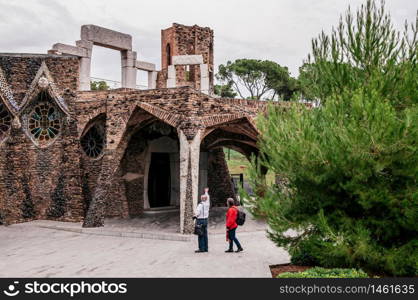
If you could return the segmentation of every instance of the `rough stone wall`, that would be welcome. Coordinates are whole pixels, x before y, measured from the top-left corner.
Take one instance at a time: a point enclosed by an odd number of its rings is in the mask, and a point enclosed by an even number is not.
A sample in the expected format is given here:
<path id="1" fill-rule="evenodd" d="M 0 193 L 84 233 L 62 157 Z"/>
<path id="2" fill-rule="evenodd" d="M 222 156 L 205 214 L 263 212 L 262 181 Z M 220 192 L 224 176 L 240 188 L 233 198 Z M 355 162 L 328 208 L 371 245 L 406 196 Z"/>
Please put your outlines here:
<path id="1" fill-rule="evenodd" d="M 3 223 L 12 223 L 42 218 L 70 221 L 80 221 L 83 216 L 83 198 L 80 179 L 80 152 L 76 121 L 73 117 L 64 122 L 61 128 L 61 133 L 56 139 L 54 143 L 46 148 L 39 148 L 28 138 L 23 129 L 21 120 L 22 116 L 18 116 L 19 123 L 16 118 L 8 138 L 0 146 L 0 215 Z M 13 92 L 14 99 L 20 104 L 25 96 L 33 80 L 44 60 L 60 92 L 70 111 L 74 111 L 74 91 L 78 85 L 78 58 L 48 55 L 1 55 L 0 60 L 0 66 L 5 74 L 6 80 Z"/>
<path id="2" fill-rule="evenodd" d="M 225 158 L 224 152 L 222 148 L 209 151 L 208 160 L 208 186 L 211 192 L 211 204 L 215 206 L 226 206 L 226 198 L 234 198 L 235 200 L 235 195 L 233 186 Z"/>
<path id="3" fill-rule="evenodd" d="M 76 91 L 78 87 L 79 59 L 73 56 L 50 55 L 32 54 L 0 54 L 0 66 L 2 69 L 9 85 L 13 92 L 13 96 L 16 102 L 20 104 L 27 92 L 33 80 L 43 61 L 45 62 L 52 76 L 59 91 L 63 92 L 67 89 L 72 91 Z M 66 103 L 71 107 L 71 103 Z"/>

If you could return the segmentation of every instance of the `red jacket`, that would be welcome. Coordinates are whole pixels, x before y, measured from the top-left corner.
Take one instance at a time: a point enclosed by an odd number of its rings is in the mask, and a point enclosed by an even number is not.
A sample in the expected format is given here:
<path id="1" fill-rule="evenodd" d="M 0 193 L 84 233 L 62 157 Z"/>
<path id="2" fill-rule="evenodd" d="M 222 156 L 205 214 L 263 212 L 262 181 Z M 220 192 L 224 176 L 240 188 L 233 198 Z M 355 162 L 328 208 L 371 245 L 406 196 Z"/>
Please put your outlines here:
<path id="1" fill-rule="evenodd" d="M 232 206 L 227 210 L 226 217 L 226 228 L 230 230 L 238 227 L 237 223 L 236 222 L 237 218 L 238 210 L 236 206 Z"/>

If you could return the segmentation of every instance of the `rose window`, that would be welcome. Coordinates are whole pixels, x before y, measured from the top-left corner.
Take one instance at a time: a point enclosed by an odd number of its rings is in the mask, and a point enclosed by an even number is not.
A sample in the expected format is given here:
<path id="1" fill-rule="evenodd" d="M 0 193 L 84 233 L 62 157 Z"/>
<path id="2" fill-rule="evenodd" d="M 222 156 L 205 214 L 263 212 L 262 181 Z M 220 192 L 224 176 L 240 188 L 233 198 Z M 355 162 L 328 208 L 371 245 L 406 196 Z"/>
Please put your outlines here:
<path id="1" fill-rule="evenodd" d="M 30 133 L 36 140 L 43 141 L 47 142 L 53 139 L 60 133 L 61 125 L 61 115 L 57 109 L 52 103 L 46 102 L 41 102 L 35 106 L 29 116 L 28 128 Z"/>

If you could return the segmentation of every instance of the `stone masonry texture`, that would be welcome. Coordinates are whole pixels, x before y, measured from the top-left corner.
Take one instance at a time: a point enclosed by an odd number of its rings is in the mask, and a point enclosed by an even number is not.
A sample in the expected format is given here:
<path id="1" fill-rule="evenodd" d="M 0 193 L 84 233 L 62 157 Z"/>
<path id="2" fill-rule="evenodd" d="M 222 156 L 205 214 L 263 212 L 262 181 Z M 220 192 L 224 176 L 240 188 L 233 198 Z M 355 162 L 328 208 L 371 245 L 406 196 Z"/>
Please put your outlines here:
<path id="1" fill-rule="evenodd" d="M 144 212 L 145 204 L 147 167 L 146 152 L 150 143 L 163 135 L 178 141 L 177 132 L 181 132 L 190 144 L 197 136 L 200 140 L 200 151 L 208 153 L 208 182 L 215 205 L 223 205 L 226 198 L 234 196 L 222 148 L 229 147 L 249 156 L 258 152 L 257 145 L 258 132 L 254 124 L 256 115 L 266 109 L 265 102 L 252 100 L 217 98 L 199 92 L 199 74 L 197 70 L 190 69 L 189 84 L 182 82 L 181 75 L 176 88 L 165 88 L 168 58 L 167 47 L 169 43 L 170 55 L 203 55 L 204 63 L 209 64 L 211 89 L 213 85 L 213 31 L 207 27 L 174 25 L 162 31 L 162 69 L 158 75 L 157 89 L 144 90 L 130 89 L 121 89 L 98 91 L 79 91 L 80 57 L 70 55 L 40 54 L 0 54 L 0 71 L 3 75 L 0 79 L 0 100 L 10 120 L 11 124 L 0 137 L 0 224 L 8 224 L 38 219 L 49 219 L 65 221 L 84 221 L 85 227 L 102 226 L 105 217 L 126 217 L 139 216 Z M 182 232 L 189 233 L 193 224 L 190 220 L 195 206 L 193 198 L 197 189 L 197 180 L 191 180 L 191 174 L 200 174 L 192 170 L 190 151 L 182 151 L 187 154 L 180 163 L 180 168 L 185 165 L 187 177 L 180 189 L 185 191 Z M 49 73 L 41 76 L 49 78 L 49 86 L 54 86 L 54 94 L 48 87 L 44 92 L 54 110 L 48 110 L 47 117 L 38 116 L 39 111 L 31 109 L 41 101 L 40 94 L 29 94 L 34 86 L 42 86 L 43 80 L 35 77 L 44 62 Z M 46 148 L 35 145 L 36 136 L 30 135 L 38 129 L 26 128 L 27 124 L 37 124 L 47 132 L 46 125 L 57 114 L 61 116 L 59 133 L 51 136 L 52 141 Z M 68 112 L 62 111 L 59 100 L 67 106 Z M 29 96 L 27 104 L 22 101 Z M 98 154 L 92 158 L 88 153 Z"/>

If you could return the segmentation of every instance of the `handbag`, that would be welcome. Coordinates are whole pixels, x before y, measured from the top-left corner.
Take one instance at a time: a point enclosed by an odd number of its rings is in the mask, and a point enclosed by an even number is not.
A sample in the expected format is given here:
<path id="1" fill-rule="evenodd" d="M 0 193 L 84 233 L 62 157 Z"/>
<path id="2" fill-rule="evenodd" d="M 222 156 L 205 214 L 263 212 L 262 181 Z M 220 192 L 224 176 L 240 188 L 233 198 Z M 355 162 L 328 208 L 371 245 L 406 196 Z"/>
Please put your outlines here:
<path id="1" fill-rule="evenodd" d="M 202 235 L 203 235 L 203 225 L 201 224 L 197 224 L 197 221 L 196 221 L 194 229 L 194 234 L 199 236 Z"/>

